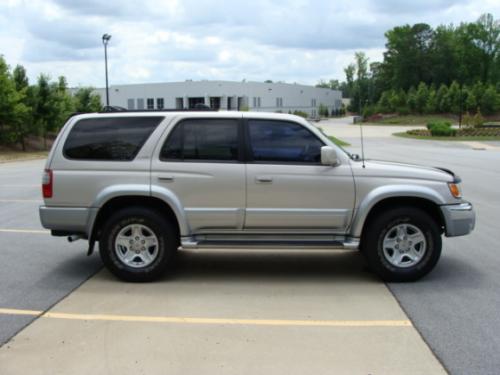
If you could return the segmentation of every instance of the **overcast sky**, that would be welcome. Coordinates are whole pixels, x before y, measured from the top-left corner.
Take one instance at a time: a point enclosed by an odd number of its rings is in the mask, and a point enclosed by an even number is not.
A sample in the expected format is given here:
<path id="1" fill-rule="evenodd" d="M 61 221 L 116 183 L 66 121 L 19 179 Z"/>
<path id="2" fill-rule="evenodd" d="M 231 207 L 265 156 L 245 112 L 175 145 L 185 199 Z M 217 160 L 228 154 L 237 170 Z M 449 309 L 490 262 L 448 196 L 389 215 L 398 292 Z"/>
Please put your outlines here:
<path id="1" fill-rule="evenodd" d="M 353 1 L 320 0 L 312 1 L 298 0 L 276 1 L 254 0 L 60 0 L 0 0 L 0 52 L 11 66 L 19 63 L 26 67 L 31 80 L 44 71 L 54 78 L 60 75 L 66 76 L 71 86 L 88 85 L 99 87 L 104 85 L 103 49 L 101 39 L 103 33 L 113 34 L 108 48 L 110 63 L 110 84 L 195 80 L 207 79 L 263 81 L 268 79 L 309 84 L 314 84 L 320 79 L 344 79 L 343 68 L 352 61 L 354 52 L 360 50 L 365 51 L 372 61 L 381 60 L 385 41 L 383 32 L 397 25 L 424 22 L 433 26 L 475 20 L 483 13 L 490 12 L 497 19 L 500 15 L 500 0 L 453 1 L 449 0 L 423 0 L 403 1 L 393 0 Z"/>

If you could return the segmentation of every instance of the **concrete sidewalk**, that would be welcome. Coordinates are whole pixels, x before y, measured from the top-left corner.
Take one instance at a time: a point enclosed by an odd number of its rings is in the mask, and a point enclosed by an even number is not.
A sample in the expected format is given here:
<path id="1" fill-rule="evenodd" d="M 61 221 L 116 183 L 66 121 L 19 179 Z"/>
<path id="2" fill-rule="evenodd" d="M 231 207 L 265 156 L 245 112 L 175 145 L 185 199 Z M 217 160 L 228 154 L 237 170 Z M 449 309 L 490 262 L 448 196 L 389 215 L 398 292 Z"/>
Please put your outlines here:
<path id="1" fill-rule="evenodd" d="M 119 282 L 106 271 L 101 272 L 37 320 L 0 349 L 0 371 L 1 375 L 28 374 L 241 374 L 442 374 L 446 373 L 413 326 L 385 285 L 366 272 L 360 253 L 344 251 L 214 251 L 182 252 L 177 270 L 165 280 L 149 284 L 134 284 Z"/>

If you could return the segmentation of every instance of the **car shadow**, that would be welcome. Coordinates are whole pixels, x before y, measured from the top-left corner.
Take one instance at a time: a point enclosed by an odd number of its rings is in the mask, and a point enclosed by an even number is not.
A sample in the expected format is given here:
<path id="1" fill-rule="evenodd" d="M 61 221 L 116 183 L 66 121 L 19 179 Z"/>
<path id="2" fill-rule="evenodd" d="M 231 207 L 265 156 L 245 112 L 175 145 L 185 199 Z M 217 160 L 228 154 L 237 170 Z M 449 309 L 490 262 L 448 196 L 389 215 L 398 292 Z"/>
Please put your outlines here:
<path id="1" fill-rule="evenodd" d="M 368 271 L 364 260 L 360 253 L 356 251 L 277 250 L 213 251 L 202 250 L 204 251 L 179 251 L 175 267 L 161 280 L 210 281 L 234 280 L 257 281 L 325 281 L 378 281 L 375 275 Z"/>

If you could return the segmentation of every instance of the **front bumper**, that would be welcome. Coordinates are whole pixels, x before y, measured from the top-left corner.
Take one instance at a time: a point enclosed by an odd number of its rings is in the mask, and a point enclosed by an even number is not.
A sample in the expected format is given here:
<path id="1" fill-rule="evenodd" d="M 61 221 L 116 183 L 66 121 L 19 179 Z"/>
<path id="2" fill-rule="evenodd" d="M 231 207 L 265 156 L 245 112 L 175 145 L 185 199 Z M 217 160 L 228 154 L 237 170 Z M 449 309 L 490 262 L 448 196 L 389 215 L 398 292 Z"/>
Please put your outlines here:
<path id="1" fill-rule="evenodd" d="M 468 202 L 463 202 L 465 203 L 440 206 L 445 222 L 445 234 L 447 237 L 460 236 L 468 234 L 475 228 L 475 213 L 472 204 Z"/>

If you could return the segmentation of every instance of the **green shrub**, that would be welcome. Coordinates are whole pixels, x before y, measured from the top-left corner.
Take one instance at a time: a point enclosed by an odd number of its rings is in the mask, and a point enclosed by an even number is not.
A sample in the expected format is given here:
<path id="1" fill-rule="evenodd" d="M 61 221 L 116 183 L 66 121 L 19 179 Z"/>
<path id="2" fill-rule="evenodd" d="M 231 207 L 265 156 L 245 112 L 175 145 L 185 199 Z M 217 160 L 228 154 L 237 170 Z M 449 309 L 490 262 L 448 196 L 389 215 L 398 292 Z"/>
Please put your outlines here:
<path id="1" fill-rule="evenodd" d="M 365 108 L 363 110 L 363 116 L 365 119 L 372 116 L 377 113 L 377 109 L 375 106 L 371 105 L 369 106 L 365 106 Z"/>
<path id="2" fill-rule="evenodd" d="M 410 114 L 409 108 L 407 107 L 401 106 L 403 107 L 398 107 L 396 110 L 399 115 L 401 116 L 405 116 Z"/>
<path id="3" fill-rule="evenodd" d="M 320 102 L 319 110 L 318 112 L 321 117 L 329 117 L 329 113 L 328 108 L 327 106 L 321 103 Z"/>
<path id="4" fill-rule="evenodd" d="M 485 121 L 483 117 L 479 108 L 478 108 L 477 112 L 472 119 L 472 126 L 475 128 L 481 127 L 484 123 Z"/>
<path id="5" fill-rule="evenodd" d="M 292 113 L 295 115 L 300 116 L 304 118 L 308 118 L 309 116 L 309 114 L 305 112 L 297 110 L 296 110 Z"/>
<path id="6" fill-rule="evenodd" d="M 462 124 L 464 128 L 469 128 L 473 127 L 473 118 L 468 111 L 467 111 L 463 117 L 462 120 Z"/>
<path id="7" fill-rule="evenodd" d="M 452 126 L 450 122 L 438 121 L 434 122 L 431 122 L 427 124 L 427 128 L 430 132 L 432 136 L 455 136 L 457 131 Z"/>

